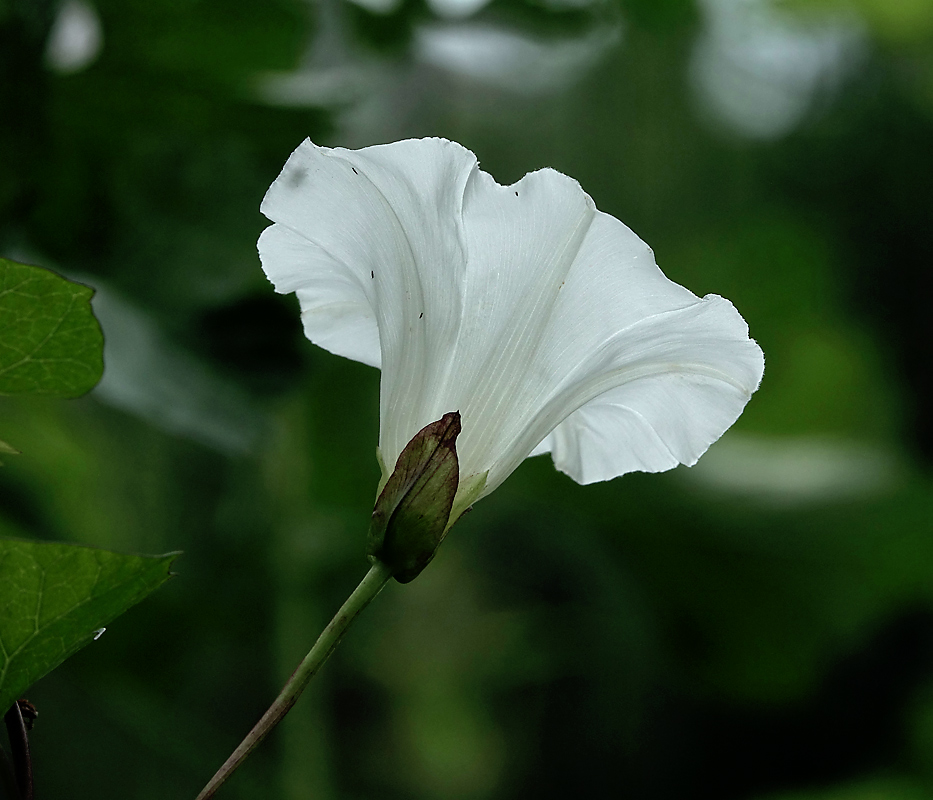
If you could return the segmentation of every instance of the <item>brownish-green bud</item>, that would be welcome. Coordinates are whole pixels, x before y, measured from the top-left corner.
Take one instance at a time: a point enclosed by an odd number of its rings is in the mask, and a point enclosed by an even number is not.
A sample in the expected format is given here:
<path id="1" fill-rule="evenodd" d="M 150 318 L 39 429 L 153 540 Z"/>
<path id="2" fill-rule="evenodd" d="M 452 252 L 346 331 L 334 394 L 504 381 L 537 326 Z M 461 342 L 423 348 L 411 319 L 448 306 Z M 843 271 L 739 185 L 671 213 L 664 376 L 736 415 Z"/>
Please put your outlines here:
<path id="1" fill-rule="evenodd" d="M 461 430 L 460 412 L 449 412 L 417 433 L 403 450 L 375 505 L 369 533 L 368 556 L 387 564 L 398 582 L 405 583 L 411 581 L 427 566 L 444 537 L 459 482 L 459 467 L 455 442 Z"/>

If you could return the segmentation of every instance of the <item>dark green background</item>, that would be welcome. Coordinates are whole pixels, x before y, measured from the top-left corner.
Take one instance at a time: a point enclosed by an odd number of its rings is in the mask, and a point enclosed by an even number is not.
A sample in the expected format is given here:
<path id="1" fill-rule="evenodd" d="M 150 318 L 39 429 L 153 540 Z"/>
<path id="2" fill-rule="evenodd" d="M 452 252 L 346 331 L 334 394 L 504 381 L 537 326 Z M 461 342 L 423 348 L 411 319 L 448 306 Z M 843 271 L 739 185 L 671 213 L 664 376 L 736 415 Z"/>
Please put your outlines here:
<path id="1" fill-rule="evenodd" d="M 536 92 L 505 90 L 428 66 L 414 56 L 433 12 L 415 1 L 381 17 L 337 0 L 97 0 L 104 45 L 93 63 L 69 74 L 49 68 L 43 55 L 57 6 L 44 0 L 0 1 L 0 255 L 56 269 L 96 287 L 108 349 L 104 386 L 79 401 L 1 399 L 0 437 L 22 451 L 0 473 L 0 533 L 154 554 L 182 548 L 176 578 L 28 693 L 41 714 L 32 736 L 39 798 L 192 798 L 264 709 L 327 619 L 363 574 L 365 538 L 376 482 L 378 372 L 316 350 L 301 337 L 296 302 L 273 295 L 255 256 L 261 195 L 302 138 L 351 147 L 415 135 L 443 135 L 466 144 L 501 183 L 546 165 L 576 176 L 602 209 L 619 217 L 650 243 L 667 274 L 700 294 L 715 292 L 734 300 L 767 355 L 766 379 L 741 420 L 697 467 L 579 488 L 542 458 L 530 461 L 458 524 L 427 571 L 409 586 L 391 585 L 366 614 L 287 721 L 223 791 L 238 798 L 746 798 L 933 798 L 933 521 L 929 306 L 933 244 L 933 6 L 905 0 L 860 0 L 856 55 L 840 79 L 818 87 L 808 111 L 782 135 L 755 138 L 722 122 L 690 76 L 693 53 L 711 25 L 708 10 L 687 0 L 620 0 L 568 10 L 529 0 L 497 0 L 469 20 L 532 35 L 553 46 L 616 30 L 616 39 L 577 80 Z M 299 67 L 340 78 L 317 108 L 272 104 L 262 97 L 263 76 Z M 802 2 L 781 9 L 800 26 L 815 25 L 826 6 Z"/>

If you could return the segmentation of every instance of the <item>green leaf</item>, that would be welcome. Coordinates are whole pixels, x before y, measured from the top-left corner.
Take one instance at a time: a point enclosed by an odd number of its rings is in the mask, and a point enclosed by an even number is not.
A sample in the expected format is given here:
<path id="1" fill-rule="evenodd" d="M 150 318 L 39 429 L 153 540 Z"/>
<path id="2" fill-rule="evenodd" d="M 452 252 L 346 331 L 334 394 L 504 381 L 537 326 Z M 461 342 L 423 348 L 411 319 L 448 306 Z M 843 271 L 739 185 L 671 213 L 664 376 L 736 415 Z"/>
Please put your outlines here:
<path id="1" fill-rule="evenodd" d="M 461 429 L 460 412 L 450 412 L 418 432 L 403 450 L 375 505 L 369 533 L 368 555 L 388 565 L 399 582 L 406 583 L 412 580 L 427 566 L 444 537 L 459 482 L 459 467 L 455 444 Z"/>
<path id="2" fill-rule="evenodd" d="M 89 391 L 100 379 L 103 369 L 103 335 L 89 303 L 94 289 L 70 281 L 48 270 L 0 258 L 0 395 L 33 394 L 74 397 Z"/>
<path id="3" fill-rule="evenodd" d="M 101 629 L 160 586 L 170 576 L 169 568 L 178 553 L 156 556 L 134 556 L 67 544 L 0 539 L 0 709 L 6 709 L 34 683 L 99 635 Z"/>

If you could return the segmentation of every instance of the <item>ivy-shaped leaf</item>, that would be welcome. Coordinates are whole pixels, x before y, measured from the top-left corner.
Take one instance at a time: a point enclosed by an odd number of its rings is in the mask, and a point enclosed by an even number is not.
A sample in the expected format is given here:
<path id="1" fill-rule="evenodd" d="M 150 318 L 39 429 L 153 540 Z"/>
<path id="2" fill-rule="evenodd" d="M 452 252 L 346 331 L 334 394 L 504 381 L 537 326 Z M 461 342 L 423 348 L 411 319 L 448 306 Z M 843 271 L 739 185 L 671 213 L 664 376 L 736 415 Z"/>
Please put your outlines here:
<path id="1" fill-rule="evenodd" d="M 103 368 L 103 335 L 89 303 L 94 289 L 70 281 L 48 270 L 0 258 L 0 395 L 37 394 L 74 398 L 88 391 L 100 380 Z"/>
<path id="2" fill-rule="evenodd" d="M 34 683 L 99 635 L 104 626 L 159 587 L 170 575 L 169 569 L 177 553 L 158 556 L 134 556 L 67 544 L 0 539 L 0 710 L 5 710 Z"/>

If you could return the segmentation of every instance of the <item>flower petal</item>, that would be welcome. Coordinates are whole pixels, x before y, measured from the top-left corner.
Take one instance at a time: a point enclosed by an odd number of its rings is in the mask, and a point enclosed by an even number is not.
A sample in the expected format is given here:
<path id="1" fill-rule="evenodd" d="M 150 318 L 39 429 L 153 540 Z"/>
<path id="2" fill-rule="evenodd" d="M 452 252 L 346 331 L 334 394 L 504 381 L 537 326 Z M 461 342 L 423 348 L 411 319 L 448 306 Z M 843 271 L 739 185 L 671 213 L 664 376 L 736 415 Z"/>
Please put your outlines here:
<path id="1" fill-rule="evenodd" d="M 265 229 L 261 235 L 258 244 L 263 267 L 279 293 L 295 292 L 299 300 L 304 331 L 309 340 L 333 353 L 377 367 L 381 365 L 379 333 L 364 283 L 357 275 L 308 238 L 284 225 L 276 224 Z"/>
<path id="2" fill-rule="evenodd" d="M 511 187 L 499 186 L 489 175 L 477 170 L 470 177 L 463 197 L 462 234 L 468 256 L 468 267 L 461 287 L 463 310 L 456 336 L 433 351 L 435 375 L 424 398 L 410 399 L 411 420 L 400 420 L 395 402 L 383 406 L 383 421 L 397 422 L 383 427 L 382 451 L 394 455 L 414 433 L 421 418 L 435 418 L 448 409 L 460 409 L 464 422 L 458 448 L 463 476 L 486 472 L 515 438 L 515 429 L 527 424 L 536 410 L 533 399 L 553 383 L 552 366 L 534 356 L 547 330 L 555 298 L 593 219 L 595 207 L 575 181 L 550 170 L 532 173 Z"/>
<path id="3" fill-rule="evenodd" d="M 763 357 L 731 303 L 713 295 L 701 300 L 660 273 L 650 249 L 620 221 L 600 212 L 575 181 L 550 169 L 531 173 L 512 186 L 501 186 L 479 169 L 473 155 L 455 143 L 437 139 L 403 142 L 355 151 L 325 149 L 305 142 L 295 152 L 263 201 L 263 212 L 275 222 L 260 238 L 260 253 L 267 273 L 279 292 L 297 291 L 309 339 L 337 353 L 382 367 L 380 451 L 391 464 L 414 434 L 428 423 L 451 411 L 461 411 L 463 428 L 457 444 L 462 482 L 485 476 L 484 494 L 491 492 L 528 455 L 551 451 L 557 466 L 582 483 L 606 479 L 634 470 L 658 471 L 693 461 L 735 421 L 762 376 Z"/>
<path id="4" fill-rule="evenodd" d="M 734 421 L 761 377 L 762 359 L 759 347 L 749 340 L 745 323 L 728 302 L 715 297 L 704 300 L 666 278 L 656 265 L 651 250 L 621 222 L 599 211 L 575 181 L 551 170 L 541 170 L 506 188 L 478 170 L 470 179 L 464 198 L 463 221 L 469 264 L 464 299 L 466 309 L 447 386 L 435 386 L 437 406 L 426 411 L 428 419 L 449 407 L 461 410 L 464 428 L 457 445 L 464 475 L 489 469 L 485 493 L 492 491 L 530 454 L 552 450 L 557 466 L 582 482 L 611 478 L 634 469 L 655 471 L 694 461 Z M 611 412 L 615 423 L 597 433 L 608 412 L 628 400 L 632 409 Z M 647 408 L 637 399 L 655 394 L 657 409 Z M 611 391 L 632 384 L 621 399 Z"/>
<path id="5" fill-rule="evenodd" d="M 764 367 L 760 348 L 748 337 L 744 321 L 728 301 L 711 294 L 693 306 L 649 319 L 626 333 L 624 348 L 618 345 L 602 364 L 591 363 L 587 368 L 591 376 L 578 382 L 559 405 L 575 404 L 571 395 L 593 392 L 600 386 L 618 384 L 578 408 L 559 424 L 547 440 L 557 468 L 583 484 L 604 480 L 632 471 L 659 472 L 682 464 L 691 465 L 732 425 L 757 387 Z"/>
<path id="6" fill-rule="evenodd" d="M 296 149 L 263 200 L 261 211 L 275 223 L 263 232 L 258 244 L 264 270 L 279 293 L 297 292 L 306 334 L 312 341 L 330 351 L 371 365 L 387 367 L 383 354 L 395 355 L 402 349 L 423 350 L 423 342 L 413 347 L 405 333 L 412 309 L 423 305 L 422 295 L 434 293 L 436 300 L 456 305 L 456 296 L 439 290 L 450 285 L 450 278 L 464 271 L 465 260 L 456 225 L 464 183 L 476 164 L 475 156 L 457 144 L 440 139 L 414 140 L 353 151 L 318 147 L 307 140 Z M 416 351 L 408 354 L 417 363 Z"/>
<path id="7" fill-rule="evenodd" d="M 495 488 L 527 455 L 553 451 L 556 466 L 583 483 L 612 478 L 633 470 L 658 471 L 683 463 L 692 464 L 736 419 L 760 380 L 764 363 L 760 349 L 748 336 L 747 326 L 731 304 L 713 295 L 703 300 L 666 278 L 656 265 L 651 250 L 632 231 L 611 216 L 596 211 L 549 312 L 548 322 L 533 350 L 526 353 L 528 375 L 521 388 L 513 388 L 511 399 L 524 407 L 511 418 L 523 417 L 522 430 L 515 426 L 499 431 L 499 441 L 508 447 L 498 452 L 486 485 Z M 465 412 L 463 442 L 469 429 L 469 416 Z"/>

